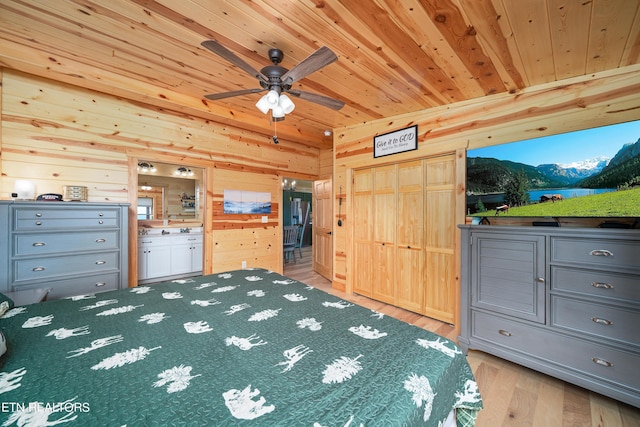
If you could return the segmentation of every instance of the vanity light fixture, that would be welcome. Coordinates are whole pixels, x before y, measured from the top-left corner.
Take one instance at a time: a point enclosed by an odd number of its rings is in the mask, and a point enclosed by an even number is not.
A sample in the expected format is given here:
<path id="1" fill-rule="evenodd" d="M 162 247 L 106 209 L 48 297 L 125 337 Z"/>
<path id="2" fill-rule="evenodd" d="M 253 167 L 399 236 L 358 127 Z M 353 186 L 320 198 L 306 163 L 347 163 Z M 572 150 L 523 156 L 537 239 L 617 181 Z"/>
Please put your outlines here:
<path id="1" fill-rule="evenodd" d="M 146 162 L 138 162 L 138 171 L 142 172 L 143 173 L 147 173 L 152 172 L 150 173 L 155 173 L 157 170 L 153 164 Z"/>
<path id="2" fill-rule="evenodd" d="M 285 178 L 282 183 L 282 189 L 285 191 L 295 191 L 296 189 L 296 181 L 294 180 L 290 182 Z"/>
<path id="3" fill-rule="evenodd" d="M 178 167 L 174 174 L 180 176 L 185 177 L 189 176 L 193 176 L 194 174 L 192 170 L 181 166 L 182 167 Z"/>

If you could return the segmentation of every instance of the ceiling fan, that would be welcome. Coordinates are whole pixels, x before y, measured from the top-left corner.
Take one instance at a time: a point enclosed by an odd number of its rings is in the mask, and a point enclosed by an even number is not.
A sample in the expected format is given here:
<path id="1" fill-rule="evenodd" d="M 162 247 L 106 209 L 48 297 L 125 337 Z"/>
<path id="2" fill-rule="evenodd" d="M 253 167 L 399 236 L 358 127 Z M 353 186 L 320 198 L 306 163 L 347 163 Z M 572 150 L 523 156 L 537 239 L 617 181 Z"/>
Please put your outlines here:
<path id="1" fill-rule="evenodd" d="M 295 106 L 286 94 L 324 106 L 338 111 L 344 106 L 345 102 L 317 94 L 291 88 L 293 83 L 326 66 L 337 60 L 337 55 L 325 46 L 321 47 L 290 70 L 279 65 L 284 56 L 283 52 L 279 49 L 274 48 L 269 50 L 269 58 L 273 64 L 263 67 L 260 72 L 215 40 L 205 40 L 201 45 L 243 70 L 258 80 L 260 88 L 246 89 L 214 94 L 205 95 L 206 99 L 217 100 L 237 96 L 268 91 L 255 105 L 265 114 L 271 109 L 273 121 L 284 120 L 284 115 L 290 113 Z"/>

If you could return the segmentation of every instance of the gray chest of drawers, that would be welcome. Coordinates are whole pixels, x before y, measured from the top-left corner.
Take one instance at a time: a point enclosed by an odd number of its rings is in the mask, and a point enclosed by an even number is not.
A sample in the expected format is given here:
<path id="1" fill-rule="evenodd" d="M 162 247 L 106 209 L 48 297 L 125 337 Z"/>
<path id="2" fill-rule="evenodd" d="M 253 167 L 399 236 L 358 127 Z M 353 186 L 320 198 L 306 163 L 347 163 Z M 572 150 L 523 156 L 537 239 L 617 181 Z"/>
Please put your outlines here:
<path id="1" fill-rule="evenodd" d="M 460 226 L 462 231 L 461 332 L 459 343 L 464 350 L 477 349 L 534 369 L 640 408 L 640 232 L 635 230 L 529 227 Z"/>
<path id="2" fill-rule="evenodd" d="M 128 204 L 56 202 L 18 202 L 0 201 L 0 292 L 9 292 L 46 287 L 51 289 L 47 299 L 57 299 L 77 295 L 87 294 L 126 287 L 128 282 Z"/>

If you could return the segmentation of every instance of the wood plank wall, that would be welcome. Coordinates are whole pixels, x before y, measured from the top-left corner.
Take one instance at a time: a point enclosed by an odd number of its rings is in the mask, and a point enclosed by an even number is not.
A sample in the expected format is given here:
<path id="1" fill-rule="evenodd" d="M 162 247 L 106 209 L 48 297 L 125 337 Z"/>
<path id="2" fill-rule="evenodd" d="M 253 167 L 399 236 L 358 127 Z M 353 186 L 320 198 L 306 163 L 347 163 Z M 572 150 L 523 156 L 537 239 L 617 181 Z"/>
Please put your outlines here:
<path id="1" fill-rule="evenodd" d="M 204 223 L 205 231 L 205 272 L 211 272 L 240 267 L 244 259 L 250 267 L 264 267 L 278 272 L 282 270 L 280 214 L 281 195 L 280 180 L 282 176 L 294 176 L 309 180 L 317 179 L 320 173 L 319 150 L 292 143 L 281 137 L 278 146 L 272 143 L 269 121 L 265 119 L 265 134 L 228 126 L 187 115 L 133 102 L 106 94 L 48 80 L 4 68 L 2 72 L 0 163 L 0 198 L 8 200 L 16 179 L 29 179 L 35 183 L 37 193 L 62 193 L 64 185 L 82 185 L 88 187 L 89 202 L 135 202 L 137 190 L 137 159 L 197 166 L 205 168 L 207 199 Z M 271 192 L 274 210 L 265 224 L 255 215 L 229 217 L 220 210 L 224 188 Z M 130 255 L 135 259 L 137 252 L 137 228 L 132 226 L 130 236 Z M 136 220 L 133 209 L 129 217 Z M 130 276 L 130 282 L 135 284 L 135 277 Z M 250 248 L 249 254 L 241 251 Z"/>
<path id="2" fill-rule="evenodd" d="M 447 153 L 457 152 L 457 173 L 456 192 L 458 211 L 452 213 L 460 224 L 465 220 L 464 204 L 465 182 L 465 150 L 634 120 L 640 118 L 640 66 L 631 66 L 620 69 L 538 86 L 516 94 L 502 94 L 379 120 L 351 127 L 334 129 L 334 189 L 344 187 L 346 194 L 342 208 L 343 227 L 334 227 L 334 266 L 333 287 L 352 293 L 355 274 L 349 256 L 353 251 L 353 225 L 348 217 L 352 207 L 351 180 L 353 170 L 370 166 L 377 166 Z M 414 125 L 418 125 L 419 147 L 415 151 L 377 158 L 373 157 L 373 136 Z M 337 215 L 337 201 L 334 205 L 334 216 Z"/>

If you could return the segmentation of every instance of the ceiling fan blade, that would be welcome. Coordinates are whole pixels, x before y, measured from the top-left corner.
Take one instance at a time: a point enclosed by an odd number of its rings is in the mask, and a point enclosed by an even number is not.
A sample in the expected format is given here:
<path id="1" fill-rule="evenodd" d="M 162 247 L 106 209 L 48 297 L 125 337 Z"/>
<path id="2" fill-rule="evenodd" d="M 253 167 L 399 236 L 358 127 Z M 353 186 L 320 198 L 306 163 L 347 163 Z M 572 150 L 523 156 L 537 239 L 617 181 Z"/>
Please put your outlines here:
<path id="1" fill-rule="evenodd" d="M 345 104 L 345 102 L 317 94 L 303 91 L 295 90 L 290 90 L 286 92 L 298 98 L 319 104 L 320 105 L 336 110 L 340 110 Z"/>
<path id="2" fill-rule="evenodd" d="M 215 94 L 210 94 L 203 96 L 210 100 L 217 100 L 237 96 L 261 92 L 267 90 L 260 88 L 256 88 L 252 89 L 246 89 L 234 91 L 226 92 Z"/>
<path id="3" fill-rule="evenodd" d="M 281 77 L 282 81 L 286 84 L 290 84 L 305 77 L 310 74 L 330 64 L 338 59 L 335 53 L 325 46 L 323 46 L 295 66 Z"/>
<path id="4" fill-rule="evenodd" d="M 266 82 L 269 81 L 267 77 L 259 71 L 254 68 L 235 54 L 214 40 L 206 40 L 201 43 L 201 45 L 238 67 L 259 80 Z"/>

